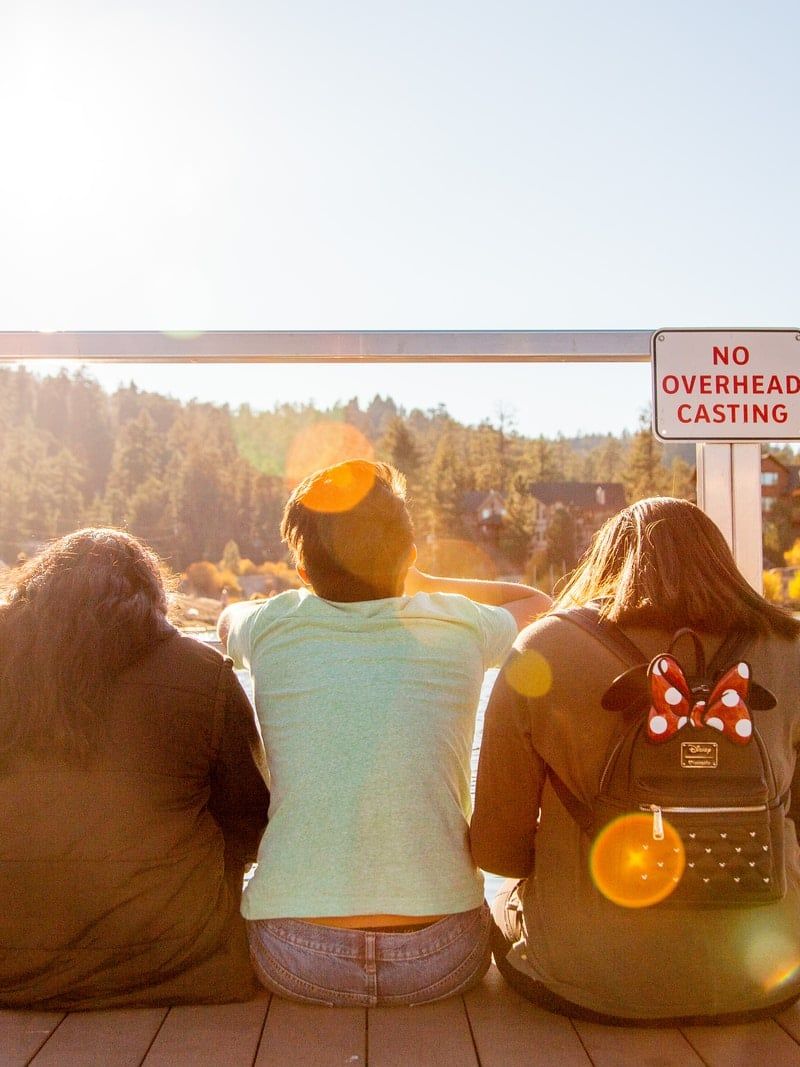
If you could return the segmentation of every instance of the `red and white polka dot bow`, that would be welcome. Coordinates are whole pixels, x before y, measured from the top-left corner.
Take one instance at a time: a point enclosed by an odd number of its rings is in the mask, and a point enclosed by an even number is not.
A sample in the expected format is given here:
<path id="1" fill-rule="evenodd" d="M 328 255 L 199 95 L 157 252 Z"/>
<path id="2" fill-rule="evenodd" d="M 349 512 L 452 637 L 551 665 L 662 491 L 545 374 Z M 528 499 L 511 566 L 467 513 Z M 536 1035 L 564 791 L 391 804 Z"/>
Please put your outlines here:
<path id="1" fill-rule="evenodd" d="M 705 696 L 706 690 L 692 691 L 678 662 L 670 654 L 663 654 L 652 661 L 648 670 L 648 677 L 651 699 L 647 730 L 649 740 L 657 743 L 667 741 L 685 726 L 697 727 L 711 727 L 720 731 L 733 742 L 741 745 L 749 743 L 752 733 L 752 722 L 747 704 L 750 687 L 750 668 L 746 662 L 740 661 L 727 670 L 715 684 L 707 699 L 697 699 L 697 696 Z"/>

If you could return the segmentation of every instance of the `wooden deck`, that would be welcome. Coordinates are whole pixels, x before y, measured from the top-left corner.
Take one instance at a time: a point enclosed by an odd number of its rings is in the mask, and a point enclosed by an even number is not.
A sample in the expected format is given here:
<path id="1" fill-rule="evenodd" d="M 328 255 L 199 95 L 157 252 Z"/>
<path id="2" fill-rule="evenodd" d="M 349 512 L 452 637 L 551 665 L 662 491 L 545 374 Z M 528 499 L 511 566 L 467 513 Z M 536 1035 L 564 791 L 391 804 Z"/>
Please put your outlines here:
<path id="1" fill-rule="evenodd" d="M 434 1005 L 411 1008 L 339 1009 L 304 1007 L 266 994 L 246 1004 L 164 1009 L 138 1009 L 72 1014 L 0 1011 L 0 1067 L 138 1067 L 427 1067 L 678 1067 L 786 1067 L 800 1064 L 800 1007 L 792 1008 L 775 1020 L 731 1027 L 691 1027 L 662 1030 L 608 1027 L 571 1021 L 539 1010 L 512 992 L 493 969 L 479 988 L 466 995 Z"/>

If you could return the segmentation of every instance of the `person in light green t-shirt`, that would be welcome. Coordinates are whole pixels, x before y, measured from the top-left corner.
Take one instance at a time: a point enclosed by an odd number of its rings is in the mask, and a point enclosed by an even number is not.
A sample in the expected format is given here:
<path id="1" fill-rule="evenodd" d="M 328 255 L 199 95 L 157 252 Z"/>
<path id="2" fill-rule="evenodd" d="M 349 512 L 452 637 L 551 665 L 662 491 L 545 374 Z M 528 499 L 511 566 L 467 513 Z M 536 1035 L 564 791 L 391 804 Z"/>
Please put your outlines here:
<path id="1" fill-rule="evenodd" d="M 483 900 L 483 882 L 468 852 L 469 764 L 478 698 L 486 668 L 502 663 L 518 630 L 547 607 L 550 599 L 531 587 L 510 583 L 437 578 L 419 571 L 402 475 L 386 464 L 351 461 L 312 474 L 294 491 L 285 509 L 281 530 L 305 586 L 264 601 L 229 606 L 220 618 L 220 635 L 235 663 L 250 669 L 271 778 L 269 824 L 259 850 L 259 864 L 242 900 L 255 971 L 267 989 L 295 999 L 330 1004 L 422 1003 L 460 992 L 478 981 L 488 967 L 490 918 Z"/>

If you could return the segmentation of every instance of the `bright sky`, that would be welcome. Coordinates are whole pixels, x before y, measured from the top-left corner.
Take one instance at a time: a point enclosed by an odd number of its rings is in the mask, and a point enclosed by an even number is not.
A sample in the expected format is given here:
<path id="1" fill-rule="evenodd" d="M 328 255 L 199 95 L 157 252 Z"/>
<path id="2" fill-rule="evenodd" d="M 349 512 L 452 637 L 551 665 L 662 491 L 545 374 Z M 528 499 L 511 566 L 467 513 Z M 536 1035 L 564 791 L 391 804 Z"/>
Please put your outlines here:
<path id="1" fill-rule="evenodd" d="M 798 283 L 800 142 L 798 132 L 800 6 L 793 0 L 557 0 L 411 0 L 400 4 L 369 0 L 136 0 L 4 0 L 0 6 L 0 235 L 0 329 L 653 329 L 660 326 L 799 326 Z M 444 404 L 469 423 L 510 410 L 525 433 L 632 428 L 650 393 L 646 365 L 523 368 L 404 367 L 135 369 L 143 385 L 181 395 L 268 407 L 277 401 L 391 394 L 406 407 Z"/>

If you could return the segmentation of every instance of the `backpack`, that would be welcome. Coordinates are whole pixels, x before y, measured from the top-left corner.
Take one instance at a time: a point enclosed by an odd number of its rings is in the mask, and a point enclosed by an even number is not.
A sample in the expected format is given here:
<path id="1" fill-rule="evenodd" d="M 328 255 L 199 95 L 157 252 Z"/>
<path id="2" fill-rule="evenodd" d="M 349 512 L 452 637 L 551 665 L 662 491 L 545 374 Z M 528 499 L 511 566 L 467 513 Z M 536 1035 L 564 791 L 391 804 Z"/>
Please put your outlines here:
<path id="1" fill-rule="evenodd" d="M 607 840 L 603 863 L 614 867 L 619 878 L 624 864 L 635 864 L 627 876 L 659 890 L 643 903 L 690 907 L 729 907 L 765 904 L 782 898 L 787 890 L 784 862 L 784 822 L 790 796 L 779 796 L 771 762 L 751 712 L 774 708 L 775 696 L 752 680 L 748 663 L 741 658 L 749 638 L 729 633 L 706 669 L 700 637 L 690 629 L 677 630 L 666 651 L 649 660 L 615 624 L 599 618 L 597 610 L 589 606 L 557 614 L 591 634 L 629 667 L 613 681 L 601 700 L 603 708 L 621 713 L 621 727 L 610 746 L 595 798 L 589 807 L 577 798 L 551 769 L 547 769 L 557 796 L 581 829 L 593 839 L 592 857 Z M 693 670 L 676 657 L 680 646 L 694 652 Z M 616 903 L 636 907 L 643 904 L 619 898 Z"/>

